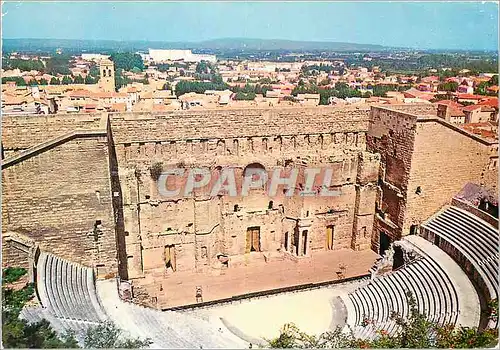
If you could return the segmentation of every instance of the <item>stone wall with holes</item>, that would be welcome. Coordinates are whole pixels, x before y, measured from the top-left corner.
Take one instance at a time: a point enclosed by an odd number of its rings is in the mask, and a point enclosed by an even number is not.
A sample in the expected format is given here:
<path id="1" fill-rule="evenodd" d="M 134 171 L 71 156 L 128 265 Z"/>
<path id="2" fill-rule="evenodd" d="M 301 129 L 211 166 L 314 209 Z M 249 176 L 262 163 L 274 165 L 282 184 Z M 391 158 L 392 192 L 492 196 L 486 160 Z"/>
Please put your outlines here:
<path id="1" fill-rule="evenodd" d="M 12 115 L 2 116 L 2 147 L 5 157 L 9 157 L 19 151 L 29 148 L 57 137 L 77 130 L 94 130 L 102 128 L 101 122 L 102 118 L 102 114 L 48 114 L 46 115 L 28 115 L 20 116 Z"/>
<path id="2" fill-rule="evenodd" d="M 97 266 L 103 273 L 116 272 L 117 263 L 113 213 L 111 201 L 110 180 L 108 165 L 108 146 L 106 136 L 98 137 L 77 138 L 35 155 L 25 160 L 2 169 L 2 234 L 17 233 L 33 240 L 44 250 L 70 260 L 89 266 Z M 14 253 L 2 256 L 4 265 L 19 264 Z"/>
<path id="3" fill-rule="evenodd" d="M 400 229 L 403 225 L 406 203 L 405 199 L 411 167 L 417 120 L 417 116 L 401 111 L 379 107 L 372 108 L 366 149 L 371 152 L 380 154 L 380 169 L 378 179 L 378 189 L 376 205 L 376 217 L 372 239 L 372 249 L 377 251 L 379 247 L 379 238 L 380 230 L 384 232 L 393 240 L 400 239 Z"/>
<path id="4" fill-rule="evenodd" d="M 405 219 L 402 228 L 404 234 L 408 233 L 411 225 L 419 225 L 444 205 L 450 202 L 453 196 L 460 192 L 466 183 L 471 182 L 495 189 L 497 188 L 497 179 L 485 177 L 486 173 L 493 172 L 498 173 L 498 165 L 493 166 L 493 160 L 497 159 L 497 155 L 492 153 L 493 143 L 488 142 L 455 127 L 436 120 L 420 120 L 417 125 L 412 164 L 408 185 L 408 192 Z"/>
<path id="5" fill-rule="evenodd" d="M 498 171 L 498 146 L 468 133 L 457 127 L 435 117 L 434 106 L 390 106 L 389 108 L 373 106 L 367 138 L 367 150 L 381 156 L 375 220 L 371 246 L 376 252 L 379 248 L 380 232 L 385 232 L 393 242 L 410 232 L 410 227 L 421 223 L 447 203 L 468 181 L 485 185 L 490 188 L 497 189 L 497 177 L 492 175 Z"/>
<path id="6" fill-rule="evenodd" d="M 312 221 L 308 229 L 308 255 L 326 249 L 326 231 L 329 224 L 334 226 L 334 250 L 348 248 L 369 249 L 372 229 L 375 198 L 373 187 L 377 182 L 379 159 L 361 155 L 366 151 L 369 109 L 318 107 L 297 109 L 262 109 L 191 112 L 174 112 L 167 114 L 111 114 L 111 126 L 123 201 L 124 225 L 130 279 L 157 270 L 164 246 L 175 244 L 177 270 L 198 270 L 220 266 L 218 257 L 222 255 L 230 257 L 230 265 L 238 264 L 245 253 L 247 228 L 260 227 L 261 259 L 283 255 L 286 233 L 292 236 L 299 220 L 306 217 Z M 241 191 L 244 169 L 252 164 L 262 167 L 271 175 L 275 169 L 287 169 L 280 176 L 287 177 L 289 169 L 300 168 L 294 197 L 285 196 L 285 187 L 278 187 L 275 196 L 270 197 L 262 190 L 251 190 L 248 196 L 210 193 L 214 183 L 225 170 L 234 169 L 236 188 Z M 167 188 L 183 188 L 189 170 L 198 167 L 210 168 L 210 183 L 187 198 L 183 192 L 176 196 L 165 198 L 158 192 L 159 180 L 153 175 L 155 167 L 164 170 L 174 168 L 186 169 L 183 176 L 168 179 Z M 335 189 L 340 193 L 335 197 L 298 196 L 306 182 L 304 170 L 315 166 L 323 171 L 330 167 L 333 173 L 330 189 Z M 320 191 L 322 176 L 313 186 L 315 191 Z M 358 221 L 359 231 L 353 232 L 354 220 Z M 357 184 L 359 171 L 363 173 L 360 178 L 362 185 Z"/>

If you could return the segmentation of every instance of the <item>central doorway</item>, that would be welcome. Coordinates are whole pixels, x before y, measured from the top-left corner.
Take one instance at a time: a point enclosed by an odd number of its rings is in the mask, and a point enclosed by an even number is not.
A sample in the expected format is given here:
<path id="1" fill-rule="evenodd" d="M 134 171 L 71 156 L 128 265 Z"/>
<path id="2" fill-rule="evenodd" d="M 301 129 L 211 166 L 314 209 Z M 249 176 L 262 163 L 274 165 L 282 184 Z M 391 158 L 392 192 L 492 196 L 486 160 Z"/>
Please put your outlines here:
<path id="1" fill-rule="evenodd" d="M 246 253 L 255 252 L 259 252 L 261 251 L 260 244 L 260 227 L 256 226 L 255 227 L 251 227 L 247 228 L 246 239 L 246 247 L 245 251 Z"/>

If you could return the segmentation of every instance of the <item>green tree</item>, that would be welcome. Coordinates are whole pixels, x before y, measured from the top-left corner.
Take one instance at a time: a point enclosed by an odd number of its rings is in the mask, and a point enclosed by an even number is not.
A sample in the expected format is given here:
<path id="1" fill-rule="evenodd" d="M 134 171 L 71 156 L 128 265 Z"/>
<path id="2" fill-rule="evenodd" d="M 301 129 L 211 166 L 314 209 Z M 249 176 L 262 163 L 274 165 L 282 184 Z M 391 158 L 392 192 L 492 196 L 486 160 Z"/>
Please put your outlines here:
<path id="1" fill-rule="evenodd" d="M 42 78 L 38 81 L 39 85 L 48 85 L 48 81 L 46 79 Z"/>
<path id="2" fill-rule="evenodd" d="M 66 85 L 74 83 L 73 82 L 72 78 L 69 75 L 65 75 L 62 80 L 61 83 L 62 85 Z"/>
<path id="3" fill-rule="evenodd" d="M 429 320 L 425 315 L 419 313 L 415 300 L 411 293 L 407 293 L 407 297 L 410 313 L 405 319 L 396 313 L 391 314 L 391 318 L 400 327 L 401 331 L 392 336 L 384 330 L 378 331 L 376 337 L 372 340 L 356 338 L 352 331 L 346 333 L 339 327 L 332 331 L 325 332 L 317 336 L 308 334 L 301 331 L 293 324 L 287 324 L 282 328 L 278 337 L 267 341 L 270 348 L 470 348 L 493 347 L 498 341 L 498 329 L 487 329 L 483 331 L 474 328 L 458 327 L 448 324 L 443 325 Z"/>
<path id="4" fill-rule="evenodd" d="M 235 95 L 234 99 L 237 100 L 254 100 L 256 96 L 257 95 L 253 92 L 246 93 L 242 92 L 237 92 Z"/>
<path id="5" fill-rule="evenodd" d="M 219 84 L 224 84 L 222 76 L 219 74 L 214 74 L 212 75 L 210 80 L 214 83 Z"/>
<path id="6" fill-rule="evenodd" d="M 136 74 L 141 72 L 141 70 L 137 67 L 133 67 L 135 68 L 132 68 L 131 72 Z"/>
<path id="7" fill-rule="evenodd" d="M 20 289 L 14 289 L 8 285 L 17 281 L 26 274 L 26 270 L 21 268 L 10 268 L 3 269 L 2 274 L 2 338 L 3 346 L 7 348 L 71 348 L 78 347 L 73 333 L 66 333 L 60 339 L 52 329 L 48 321 L 44 320 L 36 323 L 29 324 L 24 320 L 19 319 L 19 314 L 26 303 L 34 297 L 34 288 L 32 284 L 27 284 Z"/>
<path id="8" fill-rule="evenodd" d="M 373 96 L 384 97 L 386 97 L 388 91 L 397 91 L 398 87 L 397 85 L 382 85 L 378 84 L 373 87 Z"/>
<path id="9" fill-rule="evenodd" d="M 175 88 L 175 92 L 177 96 L 190 92 L 203 93 L 207 90 L 224 90 L 229 88 L 228 84 L 223 83 L 221 84 L 209 82 L 188 81 L 181 80 L 177 84 Z"/>
<path id="10" fill-rule="evenodd" d="M 80 75 L 77 75 L 74 79 L 74 83 L 77 84 L 84 84 L 85 82 L 84 78 Z"/>
<path id="11" fill-rule="evenodd" d="M 50 85 L 59 85 L 60 83 L 59 79 L 55 78 L 57 77 L 52 77 L 50 81 Z"/>
<path id="12" fill-rule="evenodd" d="M 144 340 L 138 338 L 134 339 L 125 338 L 123 335 L 121 330 L 113 323 L 108 321 L 88 329 L 84 339 L 84 347 L 96 349 L 99 348 L 142 348 L 147 347 L 152 343 L 149 338 Z"/>
<path id="13" fill-rule="evenodd" d="M 113 53 L 110 58 L 114 62 L 115 66 L 115 70 L 122 69 L 126 71 L 130 71 L 135 68 L 142 72 L 144 69 L 144 64 L 140 55 L 133 53 Z"/>
<path id="14" fill-rule="evenodd" d="M 489 81 L 490 82 L 488 82 L 490 86 L 494 86 L 494 85 L 498 86 L 498 75 L 493 75 Z"/>
<path id="15" fill-rule="evenodd" d="M 89 71 L 89 75 L 95 78 L 98 78 L 100 76 L 100 72 L 98 67 L 94 64 L 92 66 L 91 64 Z"/>
<path id="16" fill-rule="evenodd" d="M 115 85 L 116 89 L 118 89 L 132 82 L 130 79 L 123 75 L 123 69 L 119 69 L 115 71 Z"/>
<path id="17" fill-rule="evenodd" d="M 17 86 L 26 86 L 26 82 L 25 81 L 22 77 L 2 77 L 2 84 L 12 81 L 16 83 Z"/>
<path id="18" fill-rule="evenodd" d="M 25 320 L 19 319 L 19 314 L 26 303 L 34 297 L 34 286 L 31 284 L 27 284 L 22 288 L 12 288 L 11 284 L 19 281 L 26 273 L 25 268 L 9 267 L 2 270 L 2 343 L 5 348 L 79 348 L 74 332 L 68 331 L 61 335 L 59 335 L 52 329 L 50 324 L 47 320 L 43 319 L 39 322 L 28 324 Z M 84 344 L 85 348 L 141 348 L 148 347 L 152 342 L 148 339 L 128 338 L 123 335 L 121 330 L 111 322 L 106 322 L 89 328 L 86 333 L 84 339 Z"/>
<path id="19" fill-rule="evenodd" d="M 46 68 L 45 67 L 42 61 L 35 59 L 24 60 L 22 59 L 14 59 L 10 60 L 7 60 L 7 62 L 3 61 L 5 69 L 18 69 L 22 71 L 32 71 L 30 70 L 42 71 Z"/>
<path id="20" fill-rule="evenodd" d="M 67 75 L 71 74 L 70 69 L 69 71 L 71 57 L 68 55 L 56 55 L 52 57 L 46 62 L 45 72 L 52 75 L 62 74 L 63 75 Z"/>
<path id="21" fill-rule="evenodd" d="M 441 91 L 445 91 L 456 92 L 459 84 L 455 82 L 445 82 L 438 85 L 438 90 Z"/>
<path id="22" fill-rule="evenodd" d="M 96 84 L 97 82 L 97 78 L 95 78 L 91 75 L 89 74 L 85 77 L 84 82 L 86 84 Z"/>
<path id="23" fill-rule="evenodd" d="M 197 63 L 195 71 L 198 73 L 202 74 L 203 73 L 207 74 L 210 72 L 210 68 L 207 62 L 205 61 L 201 61 Z"/>

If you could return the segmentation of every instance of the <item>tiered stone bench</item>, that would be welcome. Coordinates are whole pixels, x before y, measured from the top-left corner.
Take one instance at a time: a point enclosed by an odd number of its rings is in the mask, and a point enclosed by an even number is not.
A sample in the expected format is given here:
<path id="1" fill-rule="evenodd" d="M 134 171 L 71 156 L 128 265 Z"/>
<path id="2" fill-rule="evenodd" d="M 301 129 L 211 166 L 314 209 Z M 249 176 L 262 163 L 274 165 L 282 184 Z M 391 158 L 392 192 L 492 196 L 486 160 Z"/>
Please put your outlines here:
<path id="1" fill-rule="evenodd" d="M 356 337 L 367 339 L 372 339 L 377 336 L 377 331 L 386 330 L 390 335 L 398 332 L 398 327 L 391 318 L 392 313 L 396 312 L 403 317 L 408 317 L 410 312 L 406 293 L 411 292 L 416 302 L 417 309 L 429 319 L 439 323 L 475 327 L 479 326 L 480 310 L 479 299 L 471 282 L 457 264 L 445 253 L 421 237 L 412 236 L 402 239 L 419 255 L 417 259 L 384 276 L 376 277 L 371 283 L 352 292 L 344 301 L 348 311 L 348 318 L 347 323 L 353 330 Z"/>
<path id="2" fill-rule="evenodd" d="M 220 320 L 213 320 L 207 321 L 197 317 L 176 311 L 161 311 L 143 307 L 132 303 L 125 302 L 119 299 L 115 281 L 99 281 L 97 285 L 98 294 L 102 301 L 106 312 L 113 321 L 130 335 L 136 337 L 149 338 L 154 342 L 150 347 L 157 348 L 232 348 L 248 348 L 248 343 L 239 338 L 226 329 Z"/>
<path id="3" fill-rule="evenodd" d="M 496 227 L 465 210 L 449 206 L 431 218 L 422 225 L 421 235 L 447 253 L 462 267 L 465 272 L 476 284 L 484 299 L 483 303 L 498 297 L 498 280 L 499 262 L 498 243 L 499 233 Z M 489 326 L 498 327 L 498 322 Z"/>
<path id="4" fill-rule="evenodd" d="M 69 329 L 74 330 L 81 346 L 87 329 L 107 320 L 111 320 L 130 337 L 149 338 L 153 343 L 150 347 L 175 349 L 182 348 L 248 348 L 248 343 L 237 337 L 224 327 L 220 320 L 204 320 L 200 318 L 174 311 L 161 311 L 147 308 L 120 300 L 115 280 L 100 281 L 96 286 L 93 269 L 73 263 L 49 253 L 41 252 L 36 262 L 36 288 L 41 306 L 25 307 L 21 312 L 20 317 L 30 322 L 37 322 L 43 319 L 48 320 L 56 331 L 61 334 Z"/>

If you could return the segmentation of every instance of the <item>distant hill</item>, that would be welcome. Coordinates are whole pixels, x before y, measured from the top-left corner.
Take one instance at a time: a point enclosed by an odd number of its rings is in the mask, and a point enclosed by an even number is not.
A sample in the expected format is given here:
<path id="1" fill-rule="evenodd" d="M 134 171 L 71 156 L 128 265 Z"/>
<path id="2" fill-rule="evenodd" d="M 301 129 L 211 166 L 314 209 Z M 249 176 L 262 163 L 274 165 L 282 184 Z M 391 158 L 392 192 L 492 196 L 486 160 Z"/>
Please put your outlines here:
<path id="1" fill-rule="evenodd" d="M 388 48 L 381 45 L 363 44 L 340 42 L 326 42 L 304 41 L 299 41 L 275 39 L 255 39 L 233 38 L 228 38 L 224 39 L 218 39 L 206 41 L 198 43 L 199 48 L 205 48 L 235 50 L 259 50 L 268 51 L 272 50 L 305 51 L 318 51 L 322 50 L 335 51 L 376 51 L 383 50 Z"/>
<path id="2" fill-rule="evenodd" d="M 327 42 L 299 41 L 275 39 L 224 38 L 198 42 L 171 42 L 149 41 L 123 41 L 101 40 L 81 40 L 59 39 L 2 39 L 3 51 L 10 52 L 14 51 L 29 52 L 41 51 L 45 52 L 54 50 L 58 48 L 72 52 L 79 51 L 93 52 L 98 51 L 145 51 L 150 48 L 163 49 L 223 50 L 256 51 L 274 51 L 278 50 L 289 51 L 379 51 L 391 49 L 381 45 L 363 44 L 340 42 Z"/>

